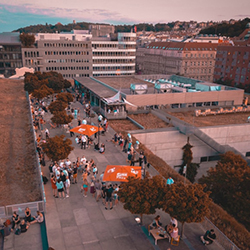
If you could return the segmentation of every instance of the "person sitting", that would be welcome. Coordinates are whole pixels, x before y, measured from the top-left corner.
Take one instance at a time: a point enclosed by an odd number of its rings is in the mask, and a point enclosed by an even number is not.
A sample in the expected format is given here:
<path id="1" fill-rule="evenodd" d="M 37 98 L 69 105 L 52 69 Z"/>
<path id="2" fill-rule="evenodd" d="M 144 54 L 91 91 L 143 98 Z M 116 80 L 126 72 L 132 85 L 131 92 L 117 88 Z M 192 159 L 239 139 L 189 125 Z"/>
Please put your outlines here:
<path id="1" fill-rule="evenodd" d="M 102 142 L 100 149 L 99 148 L 99 152 L 103 154 L 105 151 L 105 146 Z"/>
<path id="2" fill-rule="evenodd" d="M 175 224 L 172 224 L 173 228 L 172 232 L 170 234 L 171 238 L 175 238 L 174 239 L 178 238 L 178 226 L 177 228 Z"/>
<path id="3" fill-rule="evenodd" d="M 13 212 L 12 221 L 12 227 L 11 231 L 13 231 L 16 226 L 20 223 L 20 218 L 18 214 L 17 215 L 16 211 Z"/>
<path id="4" fill-rule="evenodd" d="M 29 227 L 26 223 L 24 219 L 23 219 L 20 224 L 19 228 L 20 228 L 21 233 L 25 233 Z"/>
<path id="5" fill-rule="evenodd" d="M 37 211 L 37 216 L 35 217 L 34 215 L 33 218 L 36 219 L 29 223 L 31 224 L 38 223 L 42 223 L 44 220 L 43 214 L 39 211 Z"/>
<path id="6" fill-rule="evenodd" d="M 152 223 L 152 227 L 156 228 L 160 228 L 162 225 L 162 223 L 160 221 L 160 217 L 158 214 L 154 219 Z"/>
<path id="7" fill-rule="evenodd" d="M 28 206 L 27 208 L 26 206 L 25 213 L 25 221 L 27 222 L 31 222 L 32 218 L 31 217 L 31 211 Z"/>
<path id="8" fill-rule="evenodd" d="M 213 243 L 216 238 L 216 237 L 215 233 L 213 229 L 209 230 L 205 233 L 205 235 L 200 237 L 202 242 L 203 242 L 204 245 L 209 245 Z"/>

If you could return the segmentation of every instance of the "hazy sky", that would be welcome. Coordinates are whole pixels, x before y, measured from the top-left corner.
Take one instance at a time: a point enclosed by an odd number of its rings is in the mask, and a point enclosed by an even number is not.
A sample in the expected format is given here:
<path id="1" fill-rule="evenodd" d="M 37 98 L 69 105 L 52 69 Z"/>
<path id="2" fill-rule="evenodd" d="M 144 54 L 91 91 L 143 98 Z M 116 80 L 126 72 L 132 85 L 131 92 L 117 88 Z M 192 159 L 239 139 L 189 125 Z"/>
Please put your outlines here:
<path id="1" fill-rule="evenodd" d="M 114 24 L 131 24 L 143 22 L 154 23 L 176 21 L 176 20 L 187 21 L 193 20 L 198 21 L 216 21 L 234 19 L 242 19 L 246 17 L 250 17 L 250 0 L 196 0 L 153 0 L 149 1 L 145 0 L 126 0 L 121 1 L 115 0 L 51 0 L 0 0 L 0 32 L 7 31 L 11 31 L 18 28 L 30 25 L 47 23 L 52 24 L 59 22 L 63 24 L 71 23 L 75 19 L 77 23 L 82 21 L 91 22 L 100 22 Z"/>

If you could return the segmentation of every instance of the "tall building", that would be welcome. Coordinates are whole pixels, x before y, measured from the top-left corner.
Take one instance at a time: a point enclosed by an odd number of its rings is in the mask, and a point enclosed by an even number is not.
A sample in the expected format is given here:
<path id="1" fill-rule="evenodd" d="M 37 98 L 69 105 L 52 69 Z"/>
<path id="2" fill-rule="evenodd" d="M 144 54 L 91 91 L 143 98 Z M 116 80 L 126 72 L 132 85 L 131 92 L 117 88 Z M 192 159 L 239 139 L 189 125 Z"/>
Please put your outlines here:
<path id="1" fill-rule="evenodd" d="M 78 76 L 83 77 L 92 76 L 92 55 L 91 40 L 92 36 L 86 31 L 78 32 L 80 31 L 74 32 L 70 33 L 39 33 L 35 35 L 36 42 L 34 46 L 30 48 L 22 48 L 22 52 L 23 64 L 26 67 L 31 67 L 35 69 L 35 71 L 47 72 L 50 71 L 56 71 L 62 74 L 66 78 L 70 78 Z"/>
<path id="2" fill-rule="evenodd" d="M 45 72 L 50 71 L 56 71 L 62 74 L 66 78 L 80 77 L 99 76 L 126 75 L 130 75 L 135 73 L 136 33 L 126 33 L 110 34 L 104 37 L 94 37 L 87 31 L 74 30 L 70 33 L 39 33 L 35 35 L 36 42 L 34 46 L 30 48 L 22 48 L 23 64 L 24 66 L 33 68 L 37 71 Z M 100 32 L 104 32 L 100 28 Z"/>
<path id="3" fill-rule="evenodd" d="M 19 35 L 21 35 L 17 32 L 3 32 L 5 33 L 0 33 L 0 75 L 4 75 L 4 77 L 10 77 L 10 76 L 15 74 L 15 69 L 18 68 L 22 67 L 22 66 L 21 43 L 19 39 Z"/>
<path id="4" fill-rule="evenodd" d="M 113 34 L 115 31 L 115 27 L 112 25 L 99 25 L 95 24 L 97 25 L 91 24 L 93 25 L 89 25 L 89 29 L 93 37 L 104 37 L 108 35 Z"/>
<path id="5" fill-rule="evenodd" d="M 126 75 L 131 75 L 135 73 L 136 46 L 136 33 L 118 33 L 117 36 L 114 34 L 109 37 L 105 37 L 93 38 L 92 42 L 93 62 L 93 75 L 96 76 Z"/>
<path id="6" fill-rule="evenodd" d="M 153 42 L 144 48 L 138 48 L 136 54 L 136 66 L 137 72 L 144 74 L 178 74 L 183 76 L 200 80 L 211 81 L 213 80 L 214 67 L 217 49 L 218 44 L 214 43 L 209 43 L 201 42 L 203 43 L 191 42 L 186 43 L 184 42 Z"/>
<path id="7" fill-rule="evenodd" d="M 233 86 L 238 86 L 245 87 L 250 85 L 250 26 L 245 30 L 238 38 L 238 39 L 231 43 L 226 45 L 222 45 L 218 46 L 218 49 L 216 59 L 214 74 L 214 81 L 218 80 L 227 81 Z"/>

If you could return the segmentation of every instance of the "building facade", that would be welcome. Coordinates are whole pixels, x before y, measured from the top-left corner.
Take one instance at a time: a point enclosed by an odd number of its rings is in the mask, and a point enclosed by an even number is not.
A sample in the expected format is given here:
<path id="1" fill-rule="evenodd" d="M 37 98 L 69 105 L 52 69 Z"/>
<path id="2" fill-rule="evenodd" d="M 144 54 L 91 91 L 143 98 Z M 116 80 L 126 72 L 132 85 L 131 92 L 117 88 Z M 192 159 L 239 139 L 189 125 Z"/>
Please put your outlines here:
<path id="1" fill-rule="evenodd" d="M 19 35 L 21 35 L 17 32 L 5 32 L 0 34 L 0 75 L 2 75 L 5 77 L 10 77 L 10 76 L 15 74 L 15 69 L 18 68 L 22 67 L 21 43 L 19 39 Z"/>
<path id="2" fill-rule="evenodd" d="M 137 71 L 143 74 L 178 74 L 187 77 L 199 80 L 212 82 L 213 78 L 214 68 L 217 49 L 218 44 L 212 43 L 202 43 L 190 42 L 186 43 L 182 42 L 154 42 L 143 48 L 137 48 L 136 67 Z"/>
<path id="3" fill-rule="evenodd" d="M 39 33 L 35 36 L 36 42 L 32 48 L 22 48 L 23 65 L 26 67 L 31 67 L 38 71 L 44 72 L 51 71 L 56 71 L 62 74 L 66 78 L 80 77 L 99 76 L 126 75 L 130 75 L 135 73 L 136 33 L 124 33 L 112 34 L 105 37 L 94 37 L 87 31 L 81 31 L 77 30 L 70 33 L 51 34 L 43 33 Z"/>
<path id="4" fill-rule="evenodd" d="M 233 86 L 238 86 L 245 87 L 250 84 L 250 39 L 248 46 L 246 42 L 240 43 L 235 44 L 237 45 L 227 45 L 229 46 L 224 45 L 218 46 L 218 48 L 215 65 L 214 76 L 214 81 L 222 80 L 223 81 L 228 81 Z"/>
<path id="5" fill-rule="evenodd" d="M 62 74 L 64 78 L 81 77 L 87 77 L 92 75 L 92 58 L 91 39 L 91 35 L 86 32 L 86 33 L 69 34 L 65 33 L 55 34 L 39 33 L 35 36 L 36 40 L 35 46 L 28 48 L 22 48 L 22 52 L 23 64 L 26 67 L 31 67 L 35 69 L 35 71 L 47 72 L 50 71 L 56 71 Z"/>
<path id="6" fill-rule="evenodd" d="M 97 38 L 93 38 L 92 42 L 93 64 L 93 76 L 102 76 L 123 75 L 131 75 L 135 73 L 136 46 L 136 33 L 118 33 L 117 37 Z"/>

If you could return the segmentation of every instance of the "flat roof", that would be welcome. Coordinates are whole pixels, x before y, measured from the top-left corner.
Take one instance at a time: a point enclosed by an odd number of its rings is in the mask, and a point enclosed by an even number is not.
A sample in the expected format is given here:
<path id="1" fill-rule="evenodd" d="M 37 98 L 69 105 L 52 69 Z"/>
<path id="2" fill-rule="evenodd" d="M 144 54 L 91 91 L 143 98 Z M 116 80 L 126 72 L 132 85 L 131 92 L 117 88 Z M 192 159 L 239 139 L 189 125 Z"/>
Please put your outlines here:
<path id="1" fill-rule="evenodd" d="M 147 84 L 148 88 L 150 87 L 154 87 L 154 84 L 151 83 L 137 78 L 133 76 L 112 76 L 108 77 L 93 77 L 96 79 L 118 90 L 121 89 L 130 89 L 130 85 L 133 84 L 141 84 L 139 83 Z"/>
<path id="2" fill-rule="evenodd" d="M 97 95 L 101 98 L 108 98 L 115 95 L 118 92 L 109 88 L 94 80 L 88 77 L 76 77 L 73 79 L 77 81 L 81 84 Z"/>

